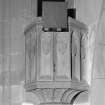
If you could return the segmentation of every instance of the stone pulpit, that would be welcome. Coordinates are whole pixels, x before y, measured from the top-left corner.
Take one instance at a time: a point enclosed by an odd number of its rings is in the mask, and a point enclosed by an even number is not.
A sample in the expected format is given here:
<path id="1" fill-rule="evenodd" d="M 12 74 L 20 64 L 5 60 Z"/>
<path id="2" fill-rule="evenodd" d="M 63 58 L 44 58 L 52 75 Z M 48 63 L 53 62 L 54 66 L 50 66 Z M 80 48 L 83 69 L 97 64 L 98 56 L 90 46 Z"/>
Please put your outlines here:
<path id="1" fill-rule="evenodd" d="M 25 60 L 26 64 L 25 68 L 26 74 L 25 72 L 26 77 L 25 82 L 25 86 L 26 90 L 37 94 L 40 96 L 42 103 L 40 104 L 57 104 L 66 103 L 66 104 L 70 103 L 74 100 L 73 97 L 74 97 L 82 92 L 87 92 L 88 90 L 88 84 L 85 58 L 86 56 L 86 44 L 87 32 L 87 27 L 82 23 L 71 18 L 69 18 L 69 31 L 67 32 L 44 32 L 42 29 L 42 23 L 40 19 L 38 21 L 38 19 L 27 27 L 24 34 L 25 34 Z"/>
<path id="2" fill-rule="evenodd" d="M 37 17 L 34 22 L 33 22 L 29 25 L 27 27 L 24 32 L 25 36 L 25 78 L 25 88 L 27 92 L 32 92 L 36 94 L 39 97 L 41 105 L 63 105 L 67 104 L 72 105 L 76 102 L 75 101 L 79 95 L 83 94 L 87 95 L 89 86 L 87 81 L 86 56 L 86 45 L 88 29 L 86 25 L 80 22 L 75 19 L 69 17 L 67 21 L 68 29 L 66 30 L 60 31 L 62 30 L 58 28 L 56 32 L 54 28 L 54 30 L 46 31 L 43 29 L 44 23 L 42 18 Z"/>

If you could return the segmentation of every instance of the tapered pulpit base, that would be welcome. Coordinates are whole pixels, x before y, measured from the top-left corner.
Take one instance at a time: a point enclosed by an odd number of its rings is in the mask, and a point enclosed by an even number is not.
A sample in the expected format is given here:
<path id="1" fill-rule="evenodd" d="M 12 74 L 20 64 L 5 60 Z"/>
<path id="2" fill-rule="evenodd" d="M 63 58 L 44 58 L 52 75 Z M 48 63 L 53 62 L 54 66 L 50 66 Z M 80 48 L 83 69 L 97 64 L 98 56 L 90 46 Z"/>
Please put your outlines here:
<path id="1" fill-rule="evenodd" d="M 82 98 L 85 97 L 85 99 L 88 99 L 88 91 L 86 90 L 77 90 L 69 88 L 70 89 L 53 89 L 49 88 L 51 89 L 37 89 L 32 91 L 37 97 L 38 95 L 39 101 L 40 99 L 40 104 L 38 105 L 73 105 L 74 104 L 76 99 L 79 97 L 79 98 L 81 102 L 81 98 L 80 98 L 82 94 Z"/>

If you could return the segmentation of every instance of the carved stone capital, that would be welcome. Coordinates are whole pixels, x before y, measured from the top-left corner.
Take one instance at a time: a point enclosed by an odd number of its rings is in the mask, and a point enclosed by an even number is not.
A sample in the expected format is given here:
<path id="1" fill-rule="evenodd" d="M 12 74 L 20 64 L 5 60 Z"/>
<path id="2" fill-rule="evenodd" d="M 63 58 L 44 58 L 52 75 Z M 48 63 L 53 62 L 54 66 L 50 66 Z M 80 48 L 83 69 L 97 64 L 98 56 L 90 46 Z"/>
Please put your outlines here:
<path id="1" fill-rule="evenodd" d="M 40 101 L 40 105 L 53 105 L 51 104 L 57 105 L 55 104 L 60 105 L 65 105 L 63 104 L 67 105 L 65 104 L 69 105 L 67 104 L 73 105 L 73 104 L 78 96 L 82 93 L 84 92 L 88 92 L 85 90 L 81 90 L 67 89 L 53 89 L 49 88 L 51 89 L 37 89 L 34 91 L 32 92 L 35 93 L 36 97 L 37 95 Z"/>
<path id="2" fill-rule="evenodd" d="M 58 89 L 54 88 L 56 89 L 52 88 L 54 89 L 48 88 L 50 89 L 37 89 L 34 91 L 33 89 L 33 93 L 37 95 L 40 101 L 40 103 L 60 103 L 61 98 L 63 93 L 64 93 L 65 89 Z"/>

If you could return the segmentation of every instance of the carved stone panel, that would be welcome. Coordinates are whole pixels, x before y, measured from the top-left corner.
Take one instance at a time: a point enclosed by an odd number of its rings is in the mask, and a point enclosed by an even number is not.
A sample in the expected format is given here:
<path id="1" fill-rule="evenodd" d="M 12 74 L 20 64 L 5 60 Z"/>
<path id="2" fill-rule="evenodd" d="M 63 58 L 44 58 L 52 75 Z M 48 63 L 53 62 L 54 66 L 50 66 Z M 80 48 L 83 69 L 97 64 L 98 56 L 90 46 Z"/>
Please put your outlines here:
<path id="1" fill-rule="evenodd" d="M 30 38 L 31 40 L 30 36 L 30 32 L 27 32 L 26 36 L 24 37 L 26 38 L 25 41 L 26 45 L 25 43 L 25 48 L 26 52 L 25 50 L 26 53 L 25 58 L 26 72 L 26 78 L 25 76 L 26 80 L 26 83 L 30 83 L 31 79 L 30 65 L 30 53 L 31 55 L 30 51 L 31 52 L 30 48 L 31 44 L 30 41 L 31 43 Z"/>
<path id="2" fill-rule="evenodd" d="M 85 82 L 87 82 L 88 69 L 87 68 L 87 51 L 86 53 L 87 49 L 87 43 L 88 39 L 86 38 L 88 38 L 85 32 L 81 32 L 82 37 L 81 38 L 81 80 Z"/>
<path id="3" fill-rule="evenodd" d="M 31 67 L 30 65 L 31 69 L 30 67 L 31 77 L 31 82 L 34 82 L 36 77 L 35 78 L 36 69 L 37 71 L 36 66 L 36 55 L 37 57 L 36 53 L 37 55 L 36 49 L 37 51 L 36 44 L 37 46 L 36 35 L 35 29 L 32 29 L 31 34 L 30 38 L 31 36 L 31 48 L 30 46 L 31 53 L 30 51 L 31 55 L 30 53 L 30 59 L 31 57 L 30 61 Z"/>
<path id="4" fill-rule="evenodd" d="M 73 31 L 72 38 L 72 79 L 73 81 L 77 80 L 78 82 L 80 79 L 80 34 L 78 30 L 74 30 L 76 31 Z"/>
<path id="5" fill-rule="evenodd" d="M 71 63 L 70 52 L 71 54 L 70 45 L 70 33 L 66 32 L 59 32 L 58 34 L 57 32 L 56 39 L 56 53 L 55 57 L 56 55 L 55 60 L 56 58 L 55 62 L 56 68 L 55 66 L 56 71 L 55 69 L 56 75 L 56 80 L 67 80 L 65 81 L 69 80 L 70 82 L 71 78 Z"/>
<path id="6" fill-rule="evenodd" d="M 38 40 L 39 46 L 38 48 L 39 50 L 38 54 L 39 52 L 39 64 L 38 62 L 39 67 L 38 71 L 39 75 L 39 80 L 48 80 L 46 81 L 52 80 L 53 76 L 53 33 L 49 32 L 42 32 L 40 35 L 39 42 Z"/>

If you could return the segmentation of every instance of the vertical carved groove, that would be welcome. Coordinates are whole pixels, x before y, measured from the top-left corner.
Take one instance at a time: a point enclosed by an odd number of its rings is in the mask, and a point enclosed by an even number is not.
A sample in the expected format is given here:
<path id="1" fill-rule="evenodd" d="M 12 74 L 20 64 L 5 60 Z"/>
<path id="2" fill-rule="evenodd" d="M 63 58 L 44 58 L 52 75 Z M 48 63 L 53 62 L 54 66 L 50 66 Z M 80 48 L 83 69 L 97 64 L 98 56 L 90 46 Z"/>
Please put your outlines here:
<path id="1" fill-rule="evenodd" d="M 31 63 L 32 65 L 31 60 L 31 31 L 30 33 L 30 39 L 28 40 L 30 40 L 29 44 L 30 42 L 29 46 L 30 44 L 29 49 L 29 71 L 30 83 L 31 81 Z"/>
<path id="2" fill-rule="evenodd" d="M 72 40 L 73 30 L 71 33 L 71 44 L 70 42 L 71 48 L 71 80 L 72 78 L 72 72 L 73 74 L 72 69 Z"/>
<path id="3" fill-rule="evenodd" d="M 53 79 L 55 82 L 56 70 L 56 59 L 55 54 L 56 56 L 55 52 L 56 48 L 56 44 L 55 33 L 53 31 Z"/>
<path id="4" fill-rule="evenodd" d="M 27 76 L 26 72 L 27 74 L 26 69 L 27 69 L 26 66 L 26 35 L 25 37 L 25 84 L 27 84 L 27 79 L 26 74 Z M 24 34 L 25 34 L 25 33 L 24 32 Z"/>
<path id="5" fill-rule="evenodd" d="M 36 24 L 34 30 L 36 33 L 36 41 L 35 39 L 36 49 L 35 47 L 36 51 L 36 55 L 35 59 L 36 63 L 35 64 L 36 68 L 35 73 L 35 84 L 37 80 L 37 28 Z"/>
<path id="6" fill-rule="evenodd" d="M 81 69 L 82 69 L 81 56 L 81 44 L 82 36 L 80 31 L 80 81 L 82 80 L 82 70 Z"/>

